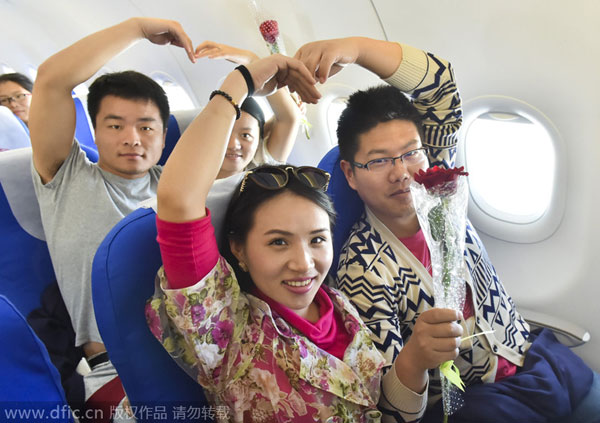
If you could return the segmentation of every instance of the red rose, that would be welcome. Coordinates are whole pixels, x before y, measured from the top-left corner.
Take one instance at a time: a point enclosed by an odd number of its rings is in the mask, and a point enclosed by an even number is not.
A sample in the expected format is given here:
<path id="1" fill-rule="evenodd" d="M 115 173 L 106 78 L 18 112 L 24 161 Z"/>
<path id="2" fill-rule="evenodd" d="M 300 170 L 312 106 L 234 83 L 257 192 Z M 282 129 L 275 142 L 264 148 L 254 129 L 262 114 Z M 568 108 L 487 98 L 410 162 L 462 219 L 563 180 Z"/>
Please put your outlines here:
<path id="1" fill-rule="evenodd" d="M 276 20 L 265 20 L 260 24 L 259 29 L 261 34 L 266 42 L 270 44 L 275 44 L 279 33 L 278 24 Z"/>
<path id="2" fill-rule="evenodd" d="M 424 170 L 420 170 L 413 176 L 415 181 L 425 186 L 426 189 L 436 194 L 445 195 L 455 194 L 456 189 L 456 181 L 460 175 L 468 176 L 468 172 L 464 172 L 464 167 L 446 169 L 435 166 Z"/>

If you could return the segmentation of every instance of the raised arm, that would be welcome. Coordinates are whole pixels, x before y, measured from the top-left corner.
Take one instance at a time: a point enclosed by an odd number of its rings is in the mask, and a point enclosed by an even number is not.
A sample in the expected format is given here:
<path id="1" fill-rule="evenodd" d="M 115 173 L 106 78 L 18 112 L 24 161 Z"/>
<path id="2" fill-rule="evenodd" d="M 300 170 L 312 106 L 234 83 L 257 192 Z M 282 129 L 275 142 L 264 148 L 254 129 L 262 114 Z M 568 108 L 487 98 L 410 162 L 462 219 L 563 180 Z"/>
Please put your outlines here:
<path id="1" fill-rule="evenodd" d="M 329 77 L 334 75 L 347 65 L 354 63 L 376 74 L 381 78 L 387 78 L 395 72 L 402 60 L 402 48 L 398 43 L 378 40 L 362 37 L 350 37 L 346 38 L 318 41 L 309 43 L 301 47 L 294 56 L 303 62 L 320 83 L 325 83 Z"/>
<path id="2" fill-rule="evenodd" d="M 301 115 L 299 107 L 295 102 L 287 88 L 283 87 L 271 95 L 266 97 L 274 113 L 273 118 L 265 125 L 266 143 L 267 150 L 274 159 L 281 162 L 285 162 L 289 156 L 293 148 L 296 138 L 301 120 Z M 196 58 L 224 59 L 234 63 L 246 65 L 260 58 L 251 51 L 237 48 L 232 46 L 211 41 L 205 41 L 196 48 L 195 52 Z"/>
<path id="3" fill-rule="evenodd" d="M 428 147 L 430 165 L 452 167 L 454 163 L 458 131 L 462 123 L 462 115 L 461 100 L 450 63 L 443 59 L 419 49 L 394 42 L 383 41 L 360 37 L 345 38 L 312 42 L 301 47 L 294 57 L 302 61 L 322 84 L 331 76 L 340 71 L 344 66 L 354 63 L 372 72 L 410 96 L 415 106 L 419 111 L 423 121 L 424 145 Z"/>
<path id="4" fill-rule="evenodd" d="M 160 219 L 172 222 L 181 222 L 194 220 L 205 216 L 206 197 L 217 175 L 224 157 L 229 136 L 236 118 L 236 110 L 229 100 L 222 95 L 215 95 L 185 131 L 167 161 L 158 186 L 158 215 Z M 300 61 L 279 55 L 274 55 L 269 57 L 249 63 L 246 67 L 250 73 L 257 95 L 270 94 L 275 88 L 287 85 L 298 92 L 306 103 L 315 103 L 320 95 L 314 86 L 315 82 L 306 67 Z M 247 84 L 240 71 L 234 70 L 225 79 L 220 88 L 222 92 L 227 93 L 235 104 L 241 104 L 248 94 Z"/>
<path id="5" fill-rule="evenodd" d="M 44 183 L 50 182 L 68 155 L 73 141 L 75 130 L 75 110 L 71 94 L 74 88 L 94 75 L 104 64 L 138 40 L 144 38 L 156 44 L 172 44 L 185 49 L 191 61 L 195 61 L 191 41 L 178 22 L 149 18 L 132 18 L 121 23 L 90 35 L 52 56 L 39 67 L 32 99 L 30 115 L 30 130 L 34 165 Z"/>

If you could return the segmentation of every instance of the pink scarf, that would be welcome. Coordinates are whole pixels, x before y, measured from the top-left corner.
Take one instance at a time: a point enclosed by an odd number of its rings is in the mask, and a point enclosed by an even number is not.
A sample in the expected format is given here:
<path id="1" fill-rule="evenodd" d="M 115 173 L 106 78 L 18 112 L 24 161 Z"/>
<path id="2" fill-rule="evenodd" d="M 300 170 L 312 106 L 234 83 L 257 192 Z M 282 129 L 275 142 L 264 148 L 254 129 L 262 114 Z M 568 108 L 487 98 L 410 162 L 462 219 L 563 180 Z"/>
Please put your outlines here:
<path id="1" fill-rule="evenodd" d="M 331 299 L 322 287 L 317 292 L 314 299 L 319 309 L 320 318 L 317 322 L 313 323 L 299 316 L 292 310 L 273 300 L 256 288 L 253 293 L 268 304 L 273 311 L 298 330 L 316 345 L 323 350 L 333 355 L 339 359 L 343 360 L 344 353 L 353 338 L 346 330 L 340 313 L 336 313 Z"/>

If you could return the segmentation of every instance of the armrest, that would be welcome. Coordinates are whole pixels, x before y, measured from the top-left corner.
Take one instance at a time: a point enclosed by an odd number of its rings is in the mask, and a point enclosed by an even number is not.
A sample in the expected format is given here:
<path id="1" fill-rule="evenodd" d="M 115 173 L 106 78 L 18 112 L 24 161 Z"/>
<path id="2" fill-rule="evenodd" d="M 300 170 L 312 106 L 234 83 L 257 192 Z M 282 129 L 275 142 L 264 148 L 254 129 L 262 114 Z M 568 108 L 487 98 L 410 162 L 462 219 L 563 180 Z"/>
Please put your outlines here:
<path id="1" fill-rule="evenodd" d="M 519 311 L 523 317 L 530 325 L 532 329 L 541 328 L 548 328 L 554 333 L 560 342 L 569 347 L 576 347 L 584 344 L 591 339 L 590 333 L 584 328 L 572 322 L 553 316 L 543 313 L 526 309 L 520 308 Z"/>

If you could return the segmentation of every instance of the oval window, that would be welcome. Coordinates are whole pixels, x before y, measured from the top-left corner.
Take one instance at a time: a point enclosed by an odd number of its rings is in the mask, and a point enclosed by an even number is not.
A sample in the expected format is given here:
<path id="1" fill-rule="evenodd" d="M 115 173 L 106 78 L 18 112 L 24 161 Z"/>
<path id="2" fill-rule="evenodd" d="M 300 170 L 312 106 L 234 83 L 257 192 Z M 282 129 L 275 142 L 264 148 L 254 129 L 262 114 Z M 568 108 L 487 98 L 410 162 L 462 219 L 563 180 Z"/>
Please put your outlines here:
<path id="1" fill-rule="evenodd" d="M 475 226 L 487 234 L 504 240 L 516 242 L 537 242 L 550 236 L 558 227 L 564 210 L 566 162 L 561 139 L 556 129 L 546 116 L 531 106 L 518 100 L 505 97 L 482 97 L 466 103 L 464 109 L 464 122 L 457 161 L 469 172 L 470 201 L 469 212 Z"/>
<path id="2" fill-rule="evenodd" d="M 530 223 L 540 218 L 548 208 L 551 200 L 555 169 L 555 151 L 550 135 L 543 126 L 517 114 L 490 112 L 479 116 L 470 125 L 465 136 L 465 163 L 470 174 L 469 180 L 474 199 L 481 208 L 492 215 L 510 222 L 521 223 Z"/>

